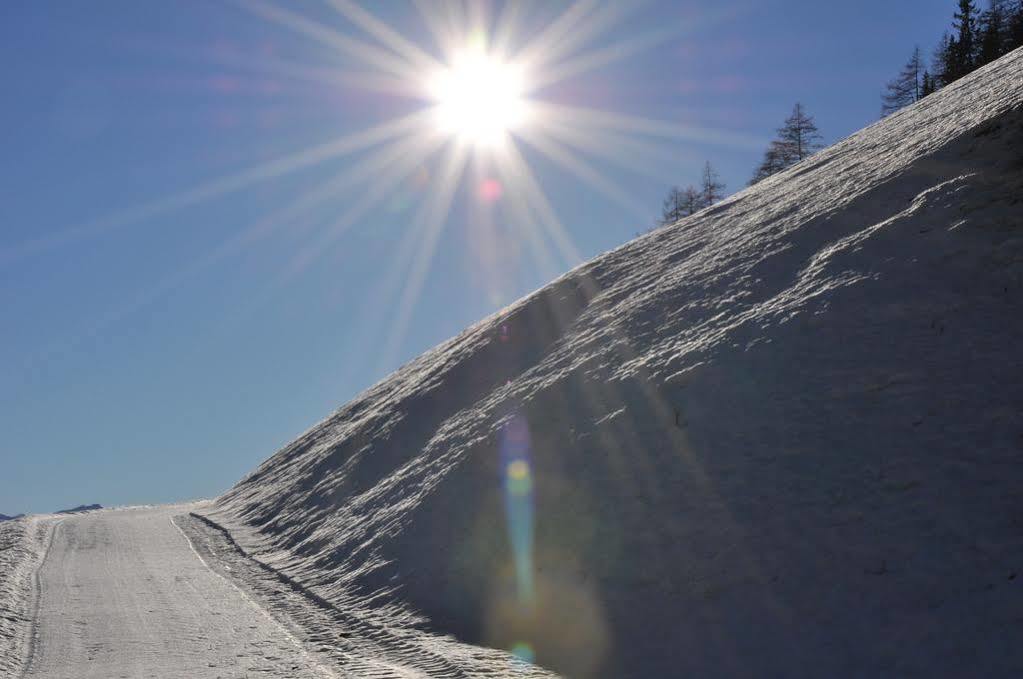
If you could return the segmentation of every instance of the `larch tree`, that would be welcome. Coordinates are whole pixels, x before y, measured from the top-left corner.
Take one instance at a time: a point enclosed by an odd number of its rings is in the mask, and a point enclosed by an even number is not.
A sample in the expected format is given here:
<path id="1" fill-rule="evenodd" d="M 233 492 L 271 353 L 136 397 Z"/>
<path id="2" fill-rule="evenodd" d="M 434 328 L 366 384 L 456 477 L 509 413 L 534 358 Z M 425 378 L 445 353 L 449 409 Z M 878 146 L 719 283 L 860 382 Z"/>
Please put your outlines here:
<path id="1" fill-rule="evenodd" d="M 720 179 L 719 175 L 708 160 L 703 169 L 700 198 L 703 207 L 708 207 L 720 201 L 724 196 L 724 190 L 726 186 Z"/>
<path id="2" fill-rule="evenodd" d="M 800 162 L 822 148 L 821 137 L 812 116 L 807 114 L 801 103 L 796 103 L 792 113 L 786 120 L 784 126 L 778 129 L 778 140 L 787 166 Z"/>
<path id="3" fill-rule="evenodd" d="M 672 186 L 668 191 L 668 195 L 664 197 L 664 202 L 661 208 L 661 217 L 658 221 L 658 225 L 663 226 L 667 224 L 672 224 L 691 215 L 695 215 L 708 206 L 704 198 L 706 189 L 696 187 L 691 184 L 683 188 Z M 724 184 L 718 184 L 716 190 L 724 189 Z"/>
<path id="4" fill-rule="evenodd" d="M 784 170 L 786 166 L 785 162 L 784 155 L 777 141 L 772 141 L 765 153 L 762 162 L 757 168 L 749 184 L 753 185 L 772 175 Z"/>
<path id="5" fill-rule="evenodd" d="M 672 224 L 699 211 L 703 207 L 702 192 L 691 185 L 683 189 L 677 186 L 671 188 L 662 205 L 662 214 L 658 224 L 663 225 Z"/>
<path id="6" fill-rule="evenodd" d="M 886 91 L 882 96 L 882 116 L 886 116 L 898 110 L 914 103 L 924 96 L 922 78 L 927 75 L 923 68 L 920 48 L 916 46 L 910 59 L 903 68 L 898 77 L 887 84 Z"/>
<path id="7" fill-rule="evenodd" d="M 792 113 L 786 120 L 784 126 L 778 129 L 778 137 L 770 143 L 761 163 L 757 168 L 750 182 L 751 186 L 799 162 L 822 148 L 821 136 L 812 117 L 807 114 L 802 104 L 796 103 Z"/>
<path id="8" fill-rule="evenodd" d="M 700 190 L 689 184 L 683 191 L 683 208 L 684 216 L 689 216 L 698 212 L 704 207 Z"/>
<path id="9" fill-rule="evenodd" d="M 676 186 L 670 189 L 662 204 L 662 213 L 659 224 L 664 225 L 675 223 L 684 217 L 684 205 L 683 190 Z"/>

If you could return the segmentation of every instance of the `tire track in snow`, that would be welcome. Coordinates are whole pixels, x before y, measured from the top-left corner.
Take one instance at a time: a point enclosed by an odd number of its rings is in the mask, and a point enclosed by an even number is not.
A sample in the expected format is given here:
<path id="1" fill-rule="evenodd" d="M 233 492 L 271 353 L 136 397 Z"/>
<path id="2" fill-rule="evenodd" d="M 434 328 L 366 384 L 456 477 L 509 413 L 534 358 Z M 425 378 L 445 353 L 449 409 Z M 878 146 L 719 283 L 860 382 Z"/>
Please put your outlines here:
<path id="1" fill-rule="evenodd" d="M 202 564 L 211 572 L 235 589 L 243 598 L 250 605 L 281 631 L 284 636 L 295 645 L 309 662 L 311 667 L 317 671 L 323 676 L 332 679 L 343 679 L 342 675 L 339 675 L 329 668 L 325 667 L 309 654 L 302 642 L 298 639 L 269 612 L 250 597 L 243 589 L 212 567 L 199 552 L 189 537 L 176 522 L 174 517 L 167 518 L 177 531 L 185 540 L 191 551 Z"/>
<path id="2" fill-rule="evenodd" d="M 40 572 L 44 566 L 49 555 L 55 534 L 65 519 L 60 519 L 48 525 L 46 542 L 43 549 L 42 556 L 32 573 L 32 582 L 30 626 L 26 641 L 23 655 L 24 661 L 20 677 L 26 677 L 31 670 L 35 654 L 38 629 L 39 608 L 41 595 Z"/>
<path id="3" fill-rule="evenodd" d="M 105 510 L 66 518 L 60 529 L 54 531 L 47 558 L 39 571 L 38 605 L 34 617 L 35 645 L 25 678 L 102 679 L 145 676 L 154 679 L 240 679 L 262 673 L 277 677 L 331 679 L 340 678 L 310 658 L 306 650 L 262 608 L 212 568 L 195 549 L 171 518 L 187 510 L 188 505 L 137 509 Z"/>
<path id="4" fill-rule="evenodd" d="M 362 619 L 357 613 L 346 611 L 328 602 L 281 573 L 247 555 L 234 541 L 229 532 L 208 518 L 191 512 L 190 518 L 194 520 L 187 532 L 178 524 L 179 531 L 205 536 L 204 546 L 220 565 L 240 582 L 253 588 L 257 598 L 264 599 L 278 612 L 308 634 L 307 642 L 341 665 L 348 675 L 376 679 L 407 679 L 425 677 L 451 679 L 508 674 L 508 663 L 478 658 L 472 664 L 486 666 L 483 671 L 474 673 L 461 667 L 466 655 L 501 655 L 487 649 L 463 645 L 414 630 L 391 629 Z M 223 543 L 220 550 L 214 546 L 214 541 Z M 518 676 L 526 676 L 521 672 L 514 672 Z"/>

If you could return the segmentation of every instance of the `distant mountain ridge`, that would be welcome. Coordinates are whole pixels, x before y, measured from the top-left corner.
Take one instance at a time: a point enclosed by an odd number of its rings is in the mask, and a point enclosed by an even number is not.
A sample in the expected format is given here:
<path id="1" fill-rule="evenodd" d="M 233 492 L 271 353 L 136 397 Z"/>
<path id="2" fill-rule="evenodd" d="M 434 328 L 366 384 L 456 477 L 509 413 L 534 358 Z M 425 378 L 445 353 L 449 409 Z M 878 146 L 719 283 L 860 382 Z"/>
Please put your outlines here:
<path id="1" fill-rule="evenodd" d="M 87 505 L 81 505 L 73 508 L 60 510 L 53 512 L 55 514 L 73 514 L 102 509 L 102 505 L 98 504 L 91 504 Z M 13 516 L 9 516 L 4 514 L 0 514 L 0 521 L 16 520 L 25 516 L 26 515 L 22 513 Z"/>
<path id="2" fill-rule="evenodd" d="M 102 509 L 102 505 L 98 504 L 92 504 L 88 505 L 82 505 L 69 509 L 59 510 L 53 513 L 58 514 L 73 514 Z"/>

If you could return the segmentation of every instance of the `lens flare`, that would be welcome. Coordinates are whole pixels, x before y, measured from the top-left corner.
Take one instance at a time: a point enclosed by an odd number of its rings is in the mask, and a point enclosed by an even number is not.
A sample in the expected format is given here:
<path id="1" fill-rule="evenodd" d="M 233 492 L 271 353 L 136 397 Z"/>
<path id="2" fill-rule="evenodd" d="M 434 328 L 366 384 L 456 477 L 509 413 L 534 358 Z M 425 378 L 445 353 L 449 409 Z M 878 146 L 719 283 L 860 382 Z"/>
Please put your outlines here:
<path id="1" fill-rule="evenodd" d="M 528 496 L 531 492 L 532 486 L 529 467 L 527 463 L 521 460 L 516 460 L 509 465 L 507 471 L 507 488 L 510 495 L 514 497 L 521 497 Z"/>
<path id="2" fill-rule="evenodd" d="M 479 183 L 478 190 L 478 195 L 480 200 L 484 203 L 489 204 L 494 203 L 500 200 L 503 194 L 503 186 L 499 180 L 492 178 L 488 178 Z"/>
<path id="3" fill-rule="evenodd" d="M 519 642 L 512 647 L 511 651 L 512 655 L 523 662 L 532 664 L 535 660 L 535 654 L 531 645 L 524 642 Z"/>
<path id="4" fill-rule="evenodd" d="M 514 562 L 517 592 L 520 604 L 526 607 L 531 606 L 533 598 L 533 485 L 530 458 L 530 436 L 527 421 L 517 414 L 512 416 L 502 429 L 500 450 L 504 474 L 505 503 L 508 531 Z"/>

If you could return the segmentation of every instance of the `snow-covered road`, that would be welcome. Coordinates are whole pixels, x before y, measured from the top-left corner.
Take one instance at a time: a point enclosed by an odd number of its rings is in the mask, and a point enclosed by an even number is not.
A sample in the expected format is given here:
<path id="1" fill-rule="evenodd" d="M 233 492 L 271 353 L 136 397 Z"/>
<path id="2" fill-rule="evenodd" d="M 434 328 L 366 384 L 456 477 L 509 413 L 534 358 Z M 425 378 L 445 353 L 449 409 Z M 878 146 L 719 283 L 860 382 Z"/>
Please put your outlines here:
<path id="1" fill-rule="evenodd" d="M 188 510 L 186 506 L 94 512 L 66 517 L 54 526 L 51 544 L 39 573 L 35 640 L 26 676 L 51 678 L 180 677 L 201 678 L 263 676 L 306 678 L 334 676 L 307 654 L 293 636 L 242 590 L 210 569 L 172 519 Z"/>

